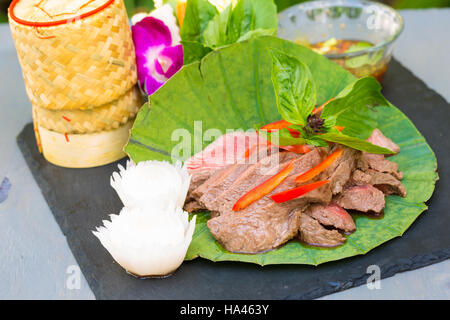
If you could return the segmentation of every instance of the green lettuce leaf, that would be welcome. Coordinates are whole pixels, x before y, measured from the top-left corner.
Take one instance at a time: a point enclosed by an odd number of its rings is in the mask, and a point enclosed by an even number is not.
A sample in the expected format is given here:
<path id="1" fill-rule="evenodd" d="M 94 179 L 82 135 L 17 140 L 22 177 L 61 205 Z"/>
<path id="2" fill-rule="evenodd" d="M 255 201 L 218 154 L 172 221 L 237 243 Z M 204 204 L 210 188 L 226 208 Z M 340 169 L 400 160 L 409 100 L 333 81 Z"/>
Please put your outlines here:
<path id="1" fill-rule="evenodd" d="M 180 36 L 183 41 L 193 41 L 203 43 L 203 34 L 209 23 L 218 13 L 217 8 L 206 0 L 188 0 L 186 7 L 185 15 L 182 26 L 180 30 Z"/>
<path id="2" fill-rule="evenodd" d="M 198 61 L 207 54 L 213 50 L 213 49 L 210 48 L 203 45 L 202 43 L 194 41 L 181 41 L 181 43 L 183 47 L 183 62 L 185 65 L 194 62 Z"/>
<path id="3" fill-rule="evenodd" d="M 254 31 L 259 29 L 264 30 L 271 30 L 271 32 L 276 31 L 278 23 L 277 12 L 276 6 L 272 0 L 240 0 L 237 4 L 232 13 L 229 29 L 229 43 L 233 43 L 237 41 L 249 32 Z"/>
<path id="4" fill-rule="evenodd" d="M 316 85 L 318 105 L 325 102 L 356 80 L 354 76 L 334 63 L 304 47 L 291 42 L 272 37 L 258 37 L 219 49 L 208 55 L 201 61 L 186 65 L 149 98 L 151 107 L 143 106 L 136 119 L 126 151 L 134 162 L 149 160 L 171 160 L 172 151 L 178 147 L 182 137 L 192 137 L 195 131 L 207 135 L 214 130 L 223 133 L 228 129 L 252 129 L 255 123 L 266 124 L 280 119 L 271 80 L 272 60 L 269 48 L 275 48 L 298 59 L 308 66 Z M 236 261 L 254 263 L 262 265 L 279 264 L 302 264 L 315 265 L 366 253 L 389 240 L 401 236 L 427 207 L 424 203 L 431 197 L 437 177 L 436 170 L 436 157 L 424 138 L 409 119 L 397 108 L 389 104 L 376 108 L 374 119 L 376 127 L 400 146 L 401 152 L 391 157 L 392 161 L 397 162 L 404 175 L 403 183 L 408 193 L 407 197 L 387 196 L 383 219 L 372 219 L 365 216 L 354 216 L 357 228 L 356 232 L 348 236 L 346 244 L 336 248 L 322 248 L 306 246 L 297 241 L 291 241 L 276 250 L 260 254 L 239 254 L 228 252 L 214 239 L 206 224 L 210 217 L 209 212 L 197 213 L 196 229 L 186 256 L 187 260 L 201 257 L 214 261 Z M 194 139 L 183 159 L 194 153 Z M 199 144 L 203 149 L 212 141 L 204 139 Z"/>
<path id="5" fill-rule="evenodd" d="M 185 59 L 185 64 L 199 60 L 211 50 L 240 41 L 244 41 L 251 38 L 266 35 L 275 35 L 278 23 L 276 11 L 276 7 L 273 0 L 239 0 L 234 8 L 230 4 L 226 9 L 219 13 L 207 0 L 188 0 L 184 22 L 180 32 L 184 49 L 186 45 L 187 56 Z"/>
<path id="6" fill-rule="evenodd" d="M 277 29 L 275 28 L 271 29 L 258 29 L 252 30 L 246 33 L 240 37 L 237 41 L 244 41 L 249 39 L 254 38 L 261 36 L 269 36 L 276 35 Z"/>
<path id="7" fill-rule="evenodd" d="M 231 19 L 232 7 L 230 4 L 228 7 L 214 17 L 209 23 L 207 27 L 204 32 L 203 37 L 205 45 L 211 47 L 211 48 L 218 47 L 231 43 L 228 31 Z"/>

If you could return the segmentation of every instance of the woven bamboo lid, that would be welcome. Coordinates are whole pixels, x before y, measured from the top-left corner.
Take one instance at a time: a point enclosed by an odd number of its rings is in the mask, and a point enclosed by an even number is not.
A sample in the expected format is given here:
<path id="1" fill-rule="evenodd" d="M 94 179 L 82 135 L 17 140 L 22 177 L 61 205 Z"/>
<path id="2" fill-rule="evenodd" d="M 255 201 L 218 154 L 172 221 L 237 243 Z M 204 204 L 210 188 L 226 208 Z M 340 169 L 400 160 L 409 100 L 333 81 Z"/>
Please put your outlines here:
<path id="1" fill-rule="evenodd" d="M 73 0 L 69 1 L 53 0 L 14 0 L 10 6 L 9 19 L 11 29 L 25 81 L 27 93 L 33 105 L 53 110 L 72 109 L 89 109 L 103 105 L 118 98 L 135 85 L 137 81 L 134 49 L 127 14 L 122 0 Z"/>
<path id="2" fill-rule="evenodd" d="M 115 0 L 72 0 L 68 1 L 54 0 L 14 0 L 10 7 L 12 17 L 19 23 L 26 25 L 47 27 L 52 25 L 65 24 L 69 22 L 68 20 L 80 19 L 96 13 L 102 10 L 112 4 Z"/>

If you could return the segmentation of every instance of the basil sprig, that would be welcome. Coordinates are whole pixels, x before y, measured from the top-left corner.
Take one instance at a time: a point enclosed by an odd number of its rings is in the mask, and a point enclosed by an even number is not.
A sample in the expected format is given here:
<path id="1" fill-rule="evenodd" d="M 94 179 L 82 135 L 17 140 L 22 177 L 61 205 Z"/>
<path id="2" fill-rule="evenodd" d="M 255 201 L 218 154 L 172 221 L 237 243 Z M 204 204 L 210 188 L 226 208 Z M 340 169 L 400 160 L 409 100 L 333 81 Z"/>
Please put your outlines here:
<path id="1" fill-rule="evenodd" d="M 296 58 L 275 49 L 271 49 L 272 59 L 272 78 L 278 111 L 283 119 L 293 124 L 289 127 L 300 132 L 300 136 L 296 138 L 291 135 L 287 129 L 277 131 L 279 145 L 308 144 L 318 146 L 328 146 L 327 142 L 335 142 L 358 150 L 380 154 L 394 154 L 391 150 L 374 145 L 354 135 L 350 136 L 345 132 L 353 132 L 352 127 L 354 122 L 357 129 L 361 128 L 361 123 L 356 123 L 355 114 L 361 116 L 362 113 L 370 113 L 373 106 L 388 105 L 388 101 L 382 96 L 380 84 L 372 77 L 365 77 L 357 80 L 346 87 L 331 101 L 326 105 L 320 114 L 312 114 L 316 103 L 316 87 L 309 68 Z M 343 132 L 338 131 L 334 126 L 345 123 L 345 128 Z M 276 133 L 265 133 L 270 139 Z M 370 132 L 376 127 L 370 126 Z M 369 129 L 366 123 L 365 130 Z"/>

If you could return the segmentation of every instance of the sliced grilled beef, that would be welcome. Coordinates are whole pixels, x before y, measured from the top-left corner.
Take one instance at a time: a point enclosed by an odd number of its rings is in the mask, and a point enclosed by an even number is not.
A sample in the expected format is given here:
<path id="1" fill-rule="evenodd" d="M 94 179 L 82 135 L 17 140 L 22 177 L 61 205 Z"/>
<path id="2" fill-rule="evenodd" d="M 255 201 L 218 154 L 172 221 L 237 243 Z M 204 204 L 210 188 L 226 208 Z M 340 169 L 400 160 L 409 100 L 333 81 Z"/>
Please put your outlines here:
<path id="1" fill-rule="evenodd" d="M 328 205 L 314 204 L 309 206 L 305 212 L 309 216 L 315 219 L 321 224 L 325 226 L 331 226 L 335 228 L 339 229 L 347 233 L 355 232 L 356 228 L 354 221 L 350 214 L 337 204 L 332 202 Z"/>
<path id="2" fill-rule="evenodd" d="M 215 211 L 221 211 L 217 208 L 224 203 L 220 200 L 222 195 L 230 191 L 234 193 L 245 192 L 246 188 L 252 185 L 260 176 L 264 176 L 266 172 L 273 170 L 274 166 L 277 168 L 279 164 L 285 160 L 295 157 L 295 154 L 283 152 L 281 153 L 275 152 L 253 164 L 236 164 L 231 167 L 231 169 L 223 179 L 216 181 L 210 185 L 207 191 L 199 199 L 200 203 L 210 210 Z"/>
<path id="3" fill-rule="evenodd" d="M 315 148 L 304 156 L 288 152 L 279 152 L 278 148 L 266 146 L 264 153 L 260 154 L 261 150 L 251 156 L 252 160 L 245 163 L 234 163 L 214 172 L 209 178 L 197 177 L 198 181 L 203 181 L 199 187 L 197 183 L 190 193 L 194 200 L 186 204 L 186 210 L 195 210 L 206 208 L 211 211 L 211 217 L 206 224 L 215 238 L 227 251 L 245 253 L 256 253 L 263 252 L 276 248 L 298 234 L 302 241 L 314 245 L 333 247 L 345 243 L 345 238 L 338 230 L 348 233 L 356 231 L 356 227 L 352 217 L 343 209 L 372 213 L 381 213 L 385 205 L 384 193 L 406 196 L 406 190 L 399 180 L 403 176 L 398 171 L 398 165 L 388 160 L 382 155 L 371 154 L 340 146 L 344 149 L 342 155 L 320 175 L 304 184 L 327 179 L 331 182 L 296 199 L 279 204 L 270 199 L 270 195 L 288 190 L 300 186 L 295 181 L 295 177 L 319 164 L 325 157 L 333 151 L 328 148 Z M 239 198 L 281 170 L 294 158 L 293 169 L 289 176 L 272 192 L 239 211 L 232 211 L 233 206 Z M 390 140 L 382 135 L 381 131 L 375 129 L 368 141 L 398 152 L 398 146 Z"/>
<path id="4" fill-rule="evenodd" d="M 356 164 L 356 160 L 359 156 L 359 152 L 356 150 L 344 147 L 343 148 L 343 152 L 340 157 L 333 162 L 320 176 L 320 180 L 330 180 L 328 186 L 333 194 L 337 194 L 341 192 L 346 184 L 349 180 L 354 169 Z"/>
<path id="5" fill-rule="evenodd" d="M 204 194 L 207 198 L 203 199 L 208 203 L 209 199 L 214 199 L 219 194 L 228 188 L 234 180 L 236 178 L 244 171 L 249 167 L 261 160 L 273 154 L 278 158 L 278 148 L 273 146 L 266 146 L 258 150 L 258 152 L 252 155 L 243 163 L 236 163 L 219 170 L 200 186 L 191 192 L 191 196 L 207 208 L 209 206 L 200 199 Z"/>
<path id="6" fill-rule="evenodd" d="M 378 129 L 374 129 L 371 135 L 366 141 L 370 142 L 375 145 L 386 148 L 396 153 L 398 153 L 400 150 L 399 146 L 396 144 L 390 139 L 383 135 L 383 133 Z"/>
<path id="7" fill-rule="evenodd" d="M 384 155 L 378 154 L 373 154 L 362 152 L 360 158 L 358 159 L 358 163 L 357 167 L 364 171 L 371 169 L 375 170 L 379 172 L 387 173 L 391 174 L 398 179 L 402 179 L 404 175 L 400 172 L 398 172 L 398 164 L 385 159 Z"/>
<path id="8" fill-rule="evenodd" d="M 296 235 L 298 231 L 299 223 L 299 212 L 294 204 L 285 203 L 277 206 L 276 210 L 269 210 L 265 207 L 256 207 L 252 210 L 244 210 L 227 214 L 223 214 L 217 217 L 208 220 L 207 225 L 214 237 L 226 249 L 231 252 L 248 253 L 255 253 L 264 252 L 275 248 L 281 245 Z"/>
<path id="9" fill-rule="evenodd" d="M 201 185 L 213 175 L 216 171 L 217 170 L 211 170 L 199 171 L 198 170 L 189 172 L 191 175 L 191 179 L 188 192 L 188 199 L 191 199 L 191 195 L 192 191 L 199 187 Z"/>
<path id="10" fill-rule="evenodd" d="M 299 225 L 299 213 L 297 209 L 306 206 L 309 202 L 328 203 L 331 199 L 331 192 L 327 189 L 322 187 L 314 190 L 294 200 L 279 204 L 275 203 L 267 195 L 242 210 L 235 212 L 230 209 L 236 200 L 261 182 L 269 177 L 260 175 L 259 178 L 253 181 L 253 185 L 240 189 L 244 181 L 238 185 L 234 185 L 230 190 L 241 189 L 236 193 L 227 193 L 227 201 L 224 196 L 221 201 L 227 204 L 216 209 L 220 211 L 220 216 L 215 215 L 206 223 L 215 238 L 229 251 L 251 253 L 267 251 L 277 247 L 292 238 L 297 232 Z M 296 187 L 295 178 L 298 173 L 309 170 L 320 162 L 322 158 L 318 152 L 314 150 L 296 159 L 294 167 L 294 173 L 281 183 L 271 194 L 278 193 Z"/>
<path id="11" fill-rule="evenodd" d="M 303 213 L 304 214 L 300 214 L 299 225 L 299 236 L 301 241 L 307 244 L 318 246 L 331 247 L 342 245 L 347 239 L 336 230 L 329 230 L 322 226 L 319 222 L 308 215 Z"/>
<path id="12" fill-rule="evenodd" d="M 362 185 L 369 184 L 374 186 L 380 190 L 386 195 L 393 195 L 391 194 L 399 195 L 406 198 L 406 189 L 400 181 L 390 174 L 384 173 L 370 169 L 364 172 L 360 170 L 354 170 L 352 177 L 352 183 L 356 185 Z"/>
<path id="13" fill-rule="evenodd" d="M 190 213 L 202 210 L 205 210 L 206 208 L 200 204 L 195 200 L 191 200 L 191 201 L 185 203 L 184 206 L 184 210 Z"/>
<path id="14" fill-rule="evenodd" d="M 343 208 L 350 210 L 356 210 L 361 212 L 372 213 L 381 213 L 385 205 L 385 201 L 383 192 L 376 188 L 371 185 L 361 185 L 359 186 L 354 186 L 346 189 L 340 194 L 335 198 L 335 202 Z"/>
<path id="15" fill-rule="evenodd" d="M 255 145 L 267 144 L 265 139 L 260 138 L 257 132 L 246 132 L 238 131 L 225 134 L 217 138 L 202 151 L 197 153 L 187 160 L 186 160 L 185 164 L 188 170 L 207 170 L 211 169 L 216 170 L 241 161 L 246 150 L 252 146 Z"/>
<path id="16" fill-rule="evenodd" d="M 214 174 L 199 186 L 189 193 L 190 198 L 197 199 L 195 200 L 200 199 L 201 196 L 206 193 L 210 186 L 215 184 L 216 183 L 221 181 L 226 177 L 228 173 L 232 171 L 234 165 L 230 165 L 226 167 L 215 171 Z"/>
<path id="17" fill-rule="evenodd" d="M 300 155 L 289 152 L 287 153 L 281 152 L 279 159 L 281 163 L 277 165 L 269 157 L 260 161 L 260 162 L 249 168 L 239 176 L 227 190 L 211 204 L 210 209 L 219 212 L 220 214 L 230 212 L 235 202 L 242 196 L 250 190 L 266 180 L 271 176 L 275 174 L 283 168 L 292 158 L 296 158 L 293 169 L 290 175 L 276 190 L 277 193 L 297 186 L 293 180 L 295 175 L 306 171 L 318 164 L 322 159 L 322 157 L 316 149 L 304 155 Z M 260 200 L 260 205 L 264 205 L 273 202 L 270 198 L 266 197 Z M 265 162 L 272 163 L 272 168 L 265 168 Z M 329 196 L 327 192 L 325 195 Z"/>

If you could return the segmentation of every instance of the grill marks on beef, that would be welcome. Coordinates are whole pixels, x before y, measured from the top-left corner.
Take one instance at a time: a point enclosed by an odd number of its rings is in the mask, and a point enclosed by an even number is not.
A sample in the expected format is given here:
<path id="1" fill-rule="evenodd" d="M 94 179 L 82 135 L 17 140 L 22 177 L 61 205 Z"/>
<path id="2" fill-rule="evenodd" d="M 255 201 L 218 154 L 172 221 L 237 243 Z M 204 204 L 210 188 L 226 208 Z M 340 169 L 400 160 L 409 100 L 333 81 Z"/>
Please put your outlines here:
<path id="1" fill-rule="evenodd" d="M 185 206 L 188 208 L 208 208 L 211 212 L 211 218 L 207 223 L 208 227 L 213 235 L 229 252 L 254 253 L 267 251 L 276 248 L 298 234 L 301 240 L 306 243 L 323 246 L 336 246 L 345 243 L 345 238 L 338 230 L 347 233 L 355 231 L 356 227 L 352 218 L 344 209 L 373 213 L 380 213 L 385 205 L 384 194 L 397 194 L 406 197 L 406 190 L 400 181 L 402 174 L 398 172 L 398 165 L 385 159 L 383 155 L 368 154 L 344 147 L 344 152 L 334 163 L 318 176 L 308 183 L 319 180 L 329 179 L 330 183 L 294 200 L 279 204 L 272 201 L 268 194 L 246 208 L 236 212 L 232 211 L 233 204 L 243 195 L 282 169 L 291 159 L 296 158 L 292 172 L 271 194 L 277 193 L 300 186 L 294 180 L 296 176 L 310 169 L 318 164 L 332 151 L 328 148 L 316 148 L 303 156 L 289 152 L 279 152 L 271 146 L 269 153 L 253 155 L 253 161 L 243 164 L 234 164 L 216 171 L 200 185 L 190 192 L 192 201 Z M 397 149 L 377 135 L 375 141 L 381 140 L 391 148 Z"/>

